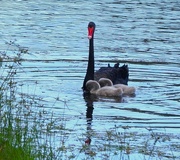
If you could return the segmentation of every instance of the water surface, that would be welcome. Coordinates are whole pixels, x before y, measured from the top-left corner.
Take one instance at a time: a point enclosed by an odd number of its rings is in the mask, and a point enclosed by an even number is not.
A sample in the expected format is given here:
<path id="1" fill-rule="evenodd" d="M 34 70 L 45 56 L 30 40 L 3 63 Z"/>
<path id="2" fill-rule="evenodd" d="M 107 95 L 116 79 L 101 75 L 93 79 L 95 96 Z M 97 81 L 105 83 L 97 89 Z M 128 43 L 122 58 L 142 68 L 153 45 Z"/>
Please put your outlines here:
<path id="1" fill-rule="evenodd" d="M 44 99 L 44 110 L 55 112 L 54 116 L 60 117 L 64 112 L 65 108 L 66 125 L 75 129 L 77 135 L 86 132 L 86 113 L 87 103 L 84 99 L 81 88 L 87 65 L 88 51 L 87 25 L 90 20 L 96 22 L 95 43 L 95 65 L 96 69 L 109 63 L 112 65 L 116 62 L 125 63 L 129 64 L 130 73 L 129 86 L 135 86 L 137 89 L 135 97 L 123 97 L 121 102 L 115 99 L 107 99 L 101 98 L 93 102 L 94 109 L 93 114 L 92 129 L 102 134 L 107 130 L 115 126 L 130 126 L 130 131 L 141 132 L 146 132 L 147 128 L 151 128 L 158 132 L 172 133 L 179 136 L 180 120 L 180 86 L 179 82 L 180 72 L 180 27 L 180 2 L 176 0 L 171 1 L 167 0 L 131 1 L 125 0 L 121 1 L 113 0 L 106 0 L 102 2 L 94 0 L 89 2 L 78 0 L 72 2 L 70 1 L 47 0 L 43 1 L 26 1 L 16 0 L 12 1 L 1 1 L 0 10 L 0 51 L 7 51 L 8 56 L 13 57 L 14 46 L 7 48 L 6 42 L 13 41 L 17 44 L 28 49 L 28 53 L 24 53 L 23 57 L 22 68 L 16 76 L 20 84 L 27 84 L 19 87 L 23 93 L 36 94 Z"/>

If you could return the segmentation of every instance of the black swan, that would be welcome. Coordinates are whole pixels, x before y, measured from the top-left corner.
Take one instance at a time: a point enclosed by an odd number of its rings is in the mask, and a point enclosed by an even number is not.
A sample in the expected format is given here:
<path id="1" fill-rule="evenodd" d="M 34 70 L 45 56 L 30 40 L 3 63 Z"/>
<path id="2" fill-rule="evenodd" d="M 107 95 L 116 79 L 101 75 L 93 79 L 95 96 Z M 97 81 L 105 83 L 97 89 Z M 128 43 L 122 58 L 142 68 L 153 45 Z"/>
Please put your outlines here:
<path id="1" fill-rule="evenodd" d="M 94 80 L 98 81 L 99 79 L 104 77 L 105 78 L 109 78 L 113 83 L 114 84 L 123 84 L 127 85 L 128 81 L 129 73 L 128 66 L 124 64 L 123 66 L 119 67 L 119 63 L 116 63 L 112 68 L 108 63 L 108 67 L 101 67 L 98 71 L 94 72 L 94 41 L 95 23 L 93 22 L 89 22 L 88 26 L 88 30 L 89 46 L 89 54 L 87 70 L 86 75 L 84 79 L 82 90 L 87 91 L 86 86 L 86 82 L 89 80 Z"/>
<path id="2" fill-rule="evenodd" d="M 112 81 L 110 79 L 106 78 L 100 78 L 98 82 L 99 82 L 99 83 L 102 88 L 106 86 L 113 86 L 114 88 L 118 88 L 122 89 L 122 93 L 123 91 L 122 95 L 134 95 L 135 93 L 135 87 L 131 87 L 123 84 L 117 84 L 113 85 Z"/>
<path id="3" fill-rule="evenodd" d="M 118 97 L 121 96 L 123 92 L 121 88 L 116 88 L 112 86 L 107 86 L 101 87 L 99 83 L 97 81 L 93 80 L 88 80 L 86 84 L 86 86 L 87 90 L 91 93 L 90 94 L 98 95 L 97 96 L 114 97 Z"/>

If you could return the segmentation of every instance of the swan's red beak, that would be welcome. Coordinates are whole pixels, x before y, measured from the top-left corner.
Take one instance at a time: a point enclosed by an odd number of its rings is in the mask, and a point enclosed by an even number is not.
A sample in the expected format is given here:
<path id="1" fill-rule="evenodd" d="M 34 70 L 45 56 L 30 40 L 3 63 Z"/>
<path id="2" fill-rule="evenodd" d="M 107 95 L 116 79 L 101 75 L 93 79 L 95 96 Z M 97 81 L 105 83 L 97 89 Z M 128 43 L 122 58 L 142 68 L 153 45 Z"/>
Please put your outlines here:
<path id="1" fill-rule="evenodd" d="M 91 39 L 93 36 L 94 31 L 94 27 L 88 27 L 88 39 Z"/>

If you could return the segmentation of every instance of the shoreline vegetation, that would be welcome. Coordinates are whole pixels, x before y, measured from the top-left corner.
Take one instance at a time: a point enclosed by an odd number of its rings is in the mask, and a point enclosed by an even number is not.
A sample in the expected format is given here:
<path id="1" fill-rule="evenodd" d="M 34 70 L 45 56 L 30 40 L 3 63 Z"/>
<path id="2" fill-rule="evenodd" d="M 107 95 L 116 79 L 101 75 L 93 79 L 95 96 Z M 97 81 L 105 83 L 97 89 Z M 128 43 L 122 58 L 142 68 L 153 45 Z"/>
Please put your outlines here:
<path id="1" fill-rule="evenodd" d="M 97 131 L 89 130 L 89 132 L 78 136 L 74 136 L 76 139 L 71 142 L 71 134 L 76 133 L 76 129 L 67 128 L 66 124 L 66 120 L 64 116 L 60 118 L 56 118 L 53 116 L 53 112 L 48 112 L 43 109 L 43 99 L 33 93 L 25 94 L 23 92 L 19 92 L 18 87 L 26 84 L 18 84 L 16 78 L 19 68 L 21 70 L 23 54 L 28 54 L 28 49 L 21 46 L 12 41 L 12 42 L 7 43 L 7 51 L 0 51 L 0 113 L 1 111 L 0 120 L 0 160 L 36 160 L 34 159 L 42 160 L 46 159 L 49 160 L 60 159 L 64 160 L 75 159 L 101 159 L 105 160 L 114 159 L 118 159 L 122 160 L 129 159 L 133 160 L 138 159 L 149 160 L 156 159 L 168 159 L 175 160 L 179 158 L 177 154 L 180 149 L 179 143 L 180 139 L 179 135 L 169 134 L 165 132 L 163 133 L 156 132 L 151 129 L 147 129 L 148 133 L 129 132 L 130 127 L 126 126 L 115 126 L 110 130 L 104 132 L 102 137 Z M 94 137 L 94 139 L 91 145 L 87 145 L 84 138 L 89 136 Z M 12 47 L 14 49 L 12 58 L 7 55 L 8 49 Z M 68 107 L 68 102 L 62 101 L 64 104 L 64 109 L 63 113 L 64 115 Z M 60 101 L 58 97 L 55 101 Z M 76 141 L 77 145 L 72 142 Z"/>

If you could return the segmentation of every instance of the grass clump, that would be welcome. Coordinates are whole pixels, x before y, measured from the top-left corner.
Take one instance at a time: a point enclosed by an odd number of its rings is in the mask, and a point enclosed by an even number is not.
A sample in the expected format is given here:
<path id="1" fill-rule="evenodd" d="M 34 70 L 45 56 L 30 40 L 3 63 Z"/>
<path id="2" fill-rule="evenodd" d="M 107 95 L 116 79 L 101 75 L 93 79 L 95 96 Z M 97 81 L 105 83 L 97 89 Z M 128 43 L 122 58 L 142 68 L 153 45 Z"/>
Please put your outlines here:
<path id="1" fill-rule="evenodd" d="M 42 108 L 43 104 L 41 104 L 41 98 L 35 95 L 29 94 L 29 95 L 19 91 L 21 89 L 17 88 L 25 84 L 19 84 L 16 77 L 19 70 L 21 70 L 21 66 L 22 58 L 23 54 L 27 54 L 28 50 L 18 45 L 14 42 L 7 43 L 9 51 L 5 52 L 1 52 L 1 56 L 0 60 L 1 65 L 0 80 L 0 133 L 0 159 L 13 160 L 17 160 L 46 159 L 53 159 L 52 150 L 51 146 L 47 145 L 48 134 L 50 133 L 53 125 L 53 119 L 47 123 L 47 118 L 49 121 L 49 117 L 47 117 L 47 113 L 43 109 L 41 110 L 38 108 Z M 9 53 L 11 46 L 15 50 Z M 46 137 L 46 140 L 42 141 L 42 136 Z"/>
<path id="2" fill-rule="evenodd" d="M 0 119 L 0 159 L 5 160 L 3 159 L 10 160 L 17 160 L 25 159 L 30 160 L 35 158 L 35 157 L 32 153 L 32 148 L 31 144 L 32 140 L 28 135 L 27 131 L 27 127 L 24 122 L 24 119 L 22 123 L 22 115 L 19 115 L 23 112 L 19 110 L 21 110 L 23 106 L 24 107 L 22 103 L 19 103 L 20 101 L 16 91 L 17 88 L 15 78 L 17 71 L 20 67 L 21 63 L 21 57 L 24 52 L 20 52 L 20 47 L 16 45 L 15 44 L 14 42 L 10 42 L 9 41 L 8 46 L 13 46 L 18 47 L 18 52 L 14 51 L 12 57 L 8 56 L 6 52 L 1 52 L 0 62 L 1 66 L 0 71 L 1 69 L 0 82 L 0 110 L 1 114 Z M 21 106 L 21 108 L 18 107 Z"/>
<path id="3" fill-rule="evenodd" d="M 14 41 L 6 43 L 8 47 L 8 51 L 0 52 L 0 92 L 0 152 L 0 160 L 30 160 L 37 159 L 41 160 L 48 159 L 48 160 L 55 159 L 59 159 L 56 157 L 62 157 L 62 153 L 63 154 L 67 152 L 67 148 L 64 144 L 65 138 L 68 136 L 63 132 L 69 132 L 66 130 L 64 118 L 55 118 L 52 112 L 45 111 L 43 102 L 42 98 L 34 94 L 30 93 L 28 94 L 22 92 L 21 87 L 25 84 L 21 84 L 18 81 L 17 75 L 19 71 L 23 71 L 21 66 L 23 61 L 22 57 L 24 54 L 28 54 L 28 49 L 22 47 L 18 45 Z M 59 143 L 57 147 L 57 140 L 55 139 L 57 131 L 60 135 L 61 134 Z M 14 48 L 12 53 L 11 48 Z M 59 101 L 58 99 L 55 101 Z"/>

